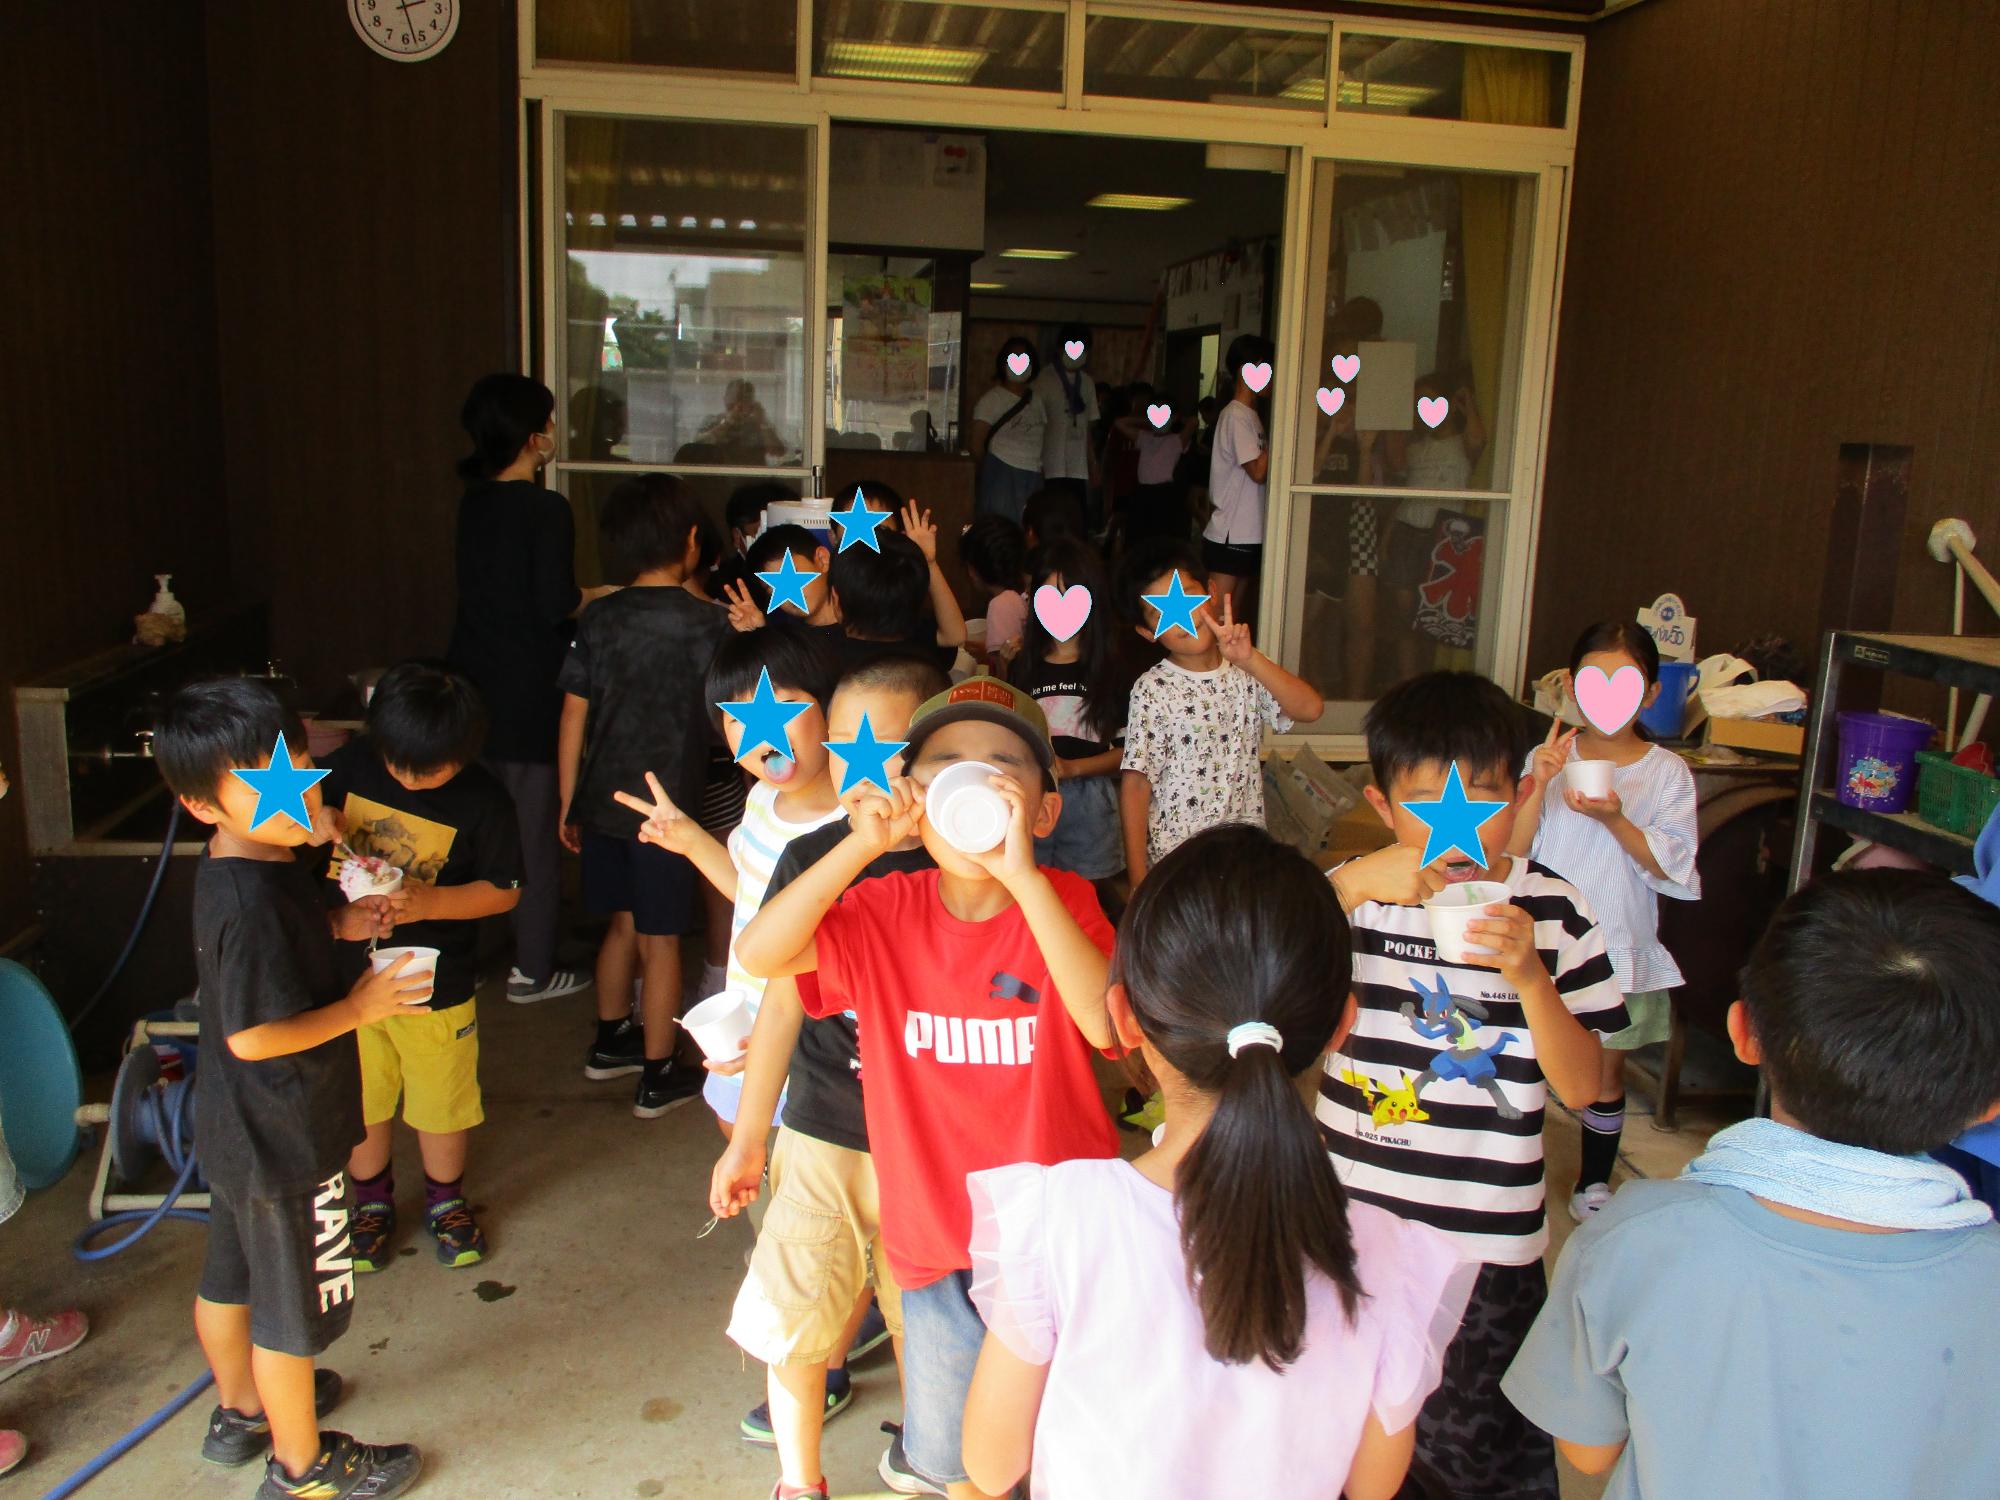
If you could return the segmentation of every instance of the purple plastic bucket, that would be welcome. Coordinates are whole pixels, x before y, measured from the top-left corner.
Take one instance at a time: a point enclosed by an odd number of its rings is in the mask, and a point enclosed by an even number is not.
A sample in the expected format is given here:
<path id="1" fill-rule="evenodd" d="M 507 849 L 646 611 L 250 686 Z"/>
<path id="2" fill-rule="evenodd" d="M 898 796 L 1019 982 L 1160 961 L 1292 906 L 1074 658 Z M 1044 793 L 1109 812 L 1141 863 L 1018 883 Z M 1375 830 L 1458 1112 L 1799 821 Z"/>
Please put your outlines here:
<path id="1" fill-rule="evenodd" d="M 1881 813 L 1906 812 L 1914 796 L 1917 782 L 1916 753 L 1928 745 L 1936 730 L 1927 722 L 1876 712 L 1843 711 L 1839 715 L 1839 749 L 1836 800 L 1851 807 Z"/>

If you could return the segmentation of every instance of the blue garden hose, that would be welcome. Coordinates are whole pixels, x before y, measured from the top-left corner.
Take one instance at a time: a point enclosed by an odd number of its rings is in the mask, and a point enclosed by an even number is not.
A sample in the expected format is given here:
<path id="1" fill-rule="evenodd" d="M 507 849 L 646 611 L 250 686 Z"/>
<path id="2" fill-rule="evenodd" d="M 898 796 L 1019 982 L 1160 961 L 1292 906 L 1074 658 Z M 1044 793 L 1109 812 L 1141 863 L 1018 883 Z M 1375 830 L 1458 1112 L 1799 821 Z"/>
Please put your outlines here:
<path id="1" fill-rule="evenodd" d="M 85 1465 L 42 1496 L 42 1500 L 65 1500 L 151 1435 L 213 1384 L 213 1375 L 205 1371 L 200 1378 L 192 1382 L 157 1411 L 113 1443 Z"/>

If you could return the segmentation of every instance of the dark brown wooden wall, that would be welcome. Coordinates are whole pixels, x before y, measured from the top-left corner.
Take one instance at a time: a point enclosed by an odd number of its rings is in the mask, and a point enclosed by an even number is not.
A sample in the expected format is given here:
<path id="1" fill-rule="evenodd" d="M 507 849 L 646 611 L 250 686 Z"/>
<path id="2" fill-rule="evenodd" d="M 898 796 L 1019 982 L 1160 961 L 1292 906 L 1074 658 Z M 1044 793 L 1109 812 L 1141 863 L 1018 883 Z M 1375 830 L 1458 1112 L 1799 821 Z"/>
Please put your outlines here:
<path id="1" fill-rule="evenodd" d="M 1952 574 L 1923 552 L 1931 521 L 1954 514 L 1970 521 L 1991 564 L 2000 565 L 2000 117 L 1992 62 L 2000 55 L 2000 6 L 1989 0 L 1947 5 L 1901 0 L 1652 0 L 1589 30 L 1528 673 L 1554 666 L 1580 627 L 1677 589 L 1698 617 L 1704 653 L 1772 629 L 1813 650 L 1838 445 L 1866 440 L 1915 446 L 1909 513 L 1898 560 L 1896 629 L 1948 630 Z M 1967 616 L 1974 631 L 2000 632 L 1976 599 Z"/>
<path id="2" fill-rule="evenodd" d="M 274 648 L 317 701 L 349 670 L 444 649 L 454 593 L 452 535 L 458 489 L 452 467 L 464 449 L 456 413 L 471 381 L 493 369 L 518 367 L 516 9 L 507 1 L 462 5 L 458 35 L 439 57 L 407 64 L 375 56 L 352 32 L 345 4 L 209 5 L 210 108 L 221 367 L 233 558 L 242 584 L 272 599 Z"/>
<path id="3" fill-rule="evenodd" d="M 143 0 L 100 0 L 90 5 L 12 4 L 0 21 L 0 445 L 7 473 L 0 485 L 0 764 L 19 769 L 11 687 L 24 677 L 131 637 L 132 617 L 152 598 L 154 571 L 173 571 L 176 592 L 192 612 L 228 603 L 231 585 L 217 389 L 203 37 L 174 7 Z M 19 783 L 0 805 L 0 941 L 32 920 Z"/>

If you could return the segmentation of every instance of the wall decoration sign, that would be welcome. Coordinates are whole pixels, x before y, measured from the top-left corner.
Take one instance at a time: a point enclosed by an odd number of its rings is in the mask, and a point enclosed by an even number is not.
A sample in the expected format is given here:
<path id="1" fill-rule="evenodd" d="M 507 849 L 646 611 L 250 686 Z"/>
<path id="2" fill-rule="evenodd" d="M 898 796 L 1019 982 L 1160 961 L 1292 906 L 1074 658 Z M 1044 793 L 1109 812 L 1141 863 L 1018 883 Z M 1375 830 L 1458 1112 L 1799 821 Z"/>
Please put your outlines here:
<path id="1" fill-rule="evenodd" d="M 459 21 L 460 0 L 348 0 L 349 17 L 358 35 L 377 54 L 395 61 L 414 62 L 438 55 L 451 42 Z"/>
<path id="2" fill-rule="evenodd" d="M 932 284 L 925 278 L 874 274 L 844 278 L 842 296 L 842 394 L 846 401 L 881 402 L 914 409 L 928 403 L 929 329 Z"/>

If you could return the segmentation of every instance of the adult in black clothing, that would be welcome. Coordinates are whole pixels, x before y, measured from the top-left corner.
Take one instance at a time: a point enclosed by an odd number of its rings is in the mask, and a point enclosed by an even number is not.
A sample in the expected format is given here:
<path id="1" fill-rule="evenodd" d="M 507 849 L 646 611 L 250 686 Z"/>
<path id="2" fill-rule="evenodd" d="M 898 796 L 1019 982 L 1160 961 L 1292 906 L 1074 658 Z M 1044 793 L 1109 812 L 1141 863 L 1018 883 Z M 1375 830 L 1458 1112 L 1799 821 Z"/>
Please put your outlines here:
<path id="1" fill-rule="evenodd" d="M 556 969 L 555 957 L 561 857 L 556 757 L 561 700 L 555 681 L 568 644 L 571 622 L 585 601 L 609 590 L 580 591 L 574 577 L 574 521 L 566 498 L 541 486 L 539 472 L 555 453 L 554 397 L 547 387 L 527 377 L 505 373 L 483 376 L 470 390 L 459 419 L 472 440 L 472 451 L 458 466 L 466 487 L 459 506 L 456 542 L 457 605 L 448 661 L 478 687 L 490 716 L 485 761 L 513 798 L 519 826 L 523 869 L 522 898 L 511 914 L 517 950 L 507 997 L 523 1003 L 576 991 L 591 982 L 588 974 Z"/>

